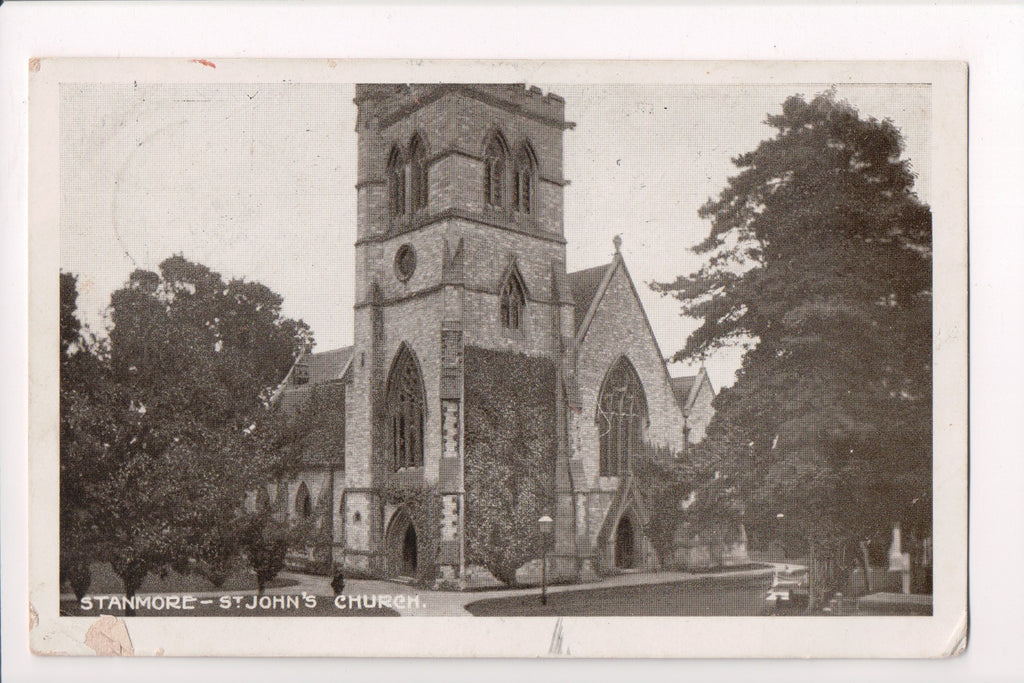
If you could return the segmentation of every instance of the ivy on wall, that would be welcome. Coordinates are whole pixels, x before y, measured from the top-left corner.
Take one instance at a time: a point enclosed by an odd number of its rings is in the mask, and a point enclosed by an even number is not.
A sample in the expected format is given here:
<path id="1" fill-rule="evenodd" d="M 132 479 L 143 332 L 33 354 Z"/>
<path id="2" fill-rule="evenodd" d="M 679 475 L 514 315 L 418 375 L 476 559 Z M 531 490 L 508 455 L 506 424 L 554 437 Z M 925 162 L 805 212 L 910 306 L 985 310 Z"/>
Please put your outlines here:
<path id="1" fill-rule="evenodd" d="M 378 494 L 383 503 L 405 508 L 416 531 L 417 583 L 424 587 L 432 587 L 438 576 L 438 562 L 442 516 L 441 496 L 436 485 L 426 487 L 401 485 L 394 482 L 387 482 L 378 488 Z"/>
<path id="2" fill-rule="evenodd" d="M 542 555 L 542 542 L 537 523 L 539 516 L 553 514 L 554 471 L 557 446 L 555 415 L 555 364 L 549 359 L 467 346 L 465 350 L 465 477 L 466 503 L 465 518 L 467 559 L 469 563 L 482 565 L 506 585 L 516 585 L 515 571 L 525 563 Z"/>

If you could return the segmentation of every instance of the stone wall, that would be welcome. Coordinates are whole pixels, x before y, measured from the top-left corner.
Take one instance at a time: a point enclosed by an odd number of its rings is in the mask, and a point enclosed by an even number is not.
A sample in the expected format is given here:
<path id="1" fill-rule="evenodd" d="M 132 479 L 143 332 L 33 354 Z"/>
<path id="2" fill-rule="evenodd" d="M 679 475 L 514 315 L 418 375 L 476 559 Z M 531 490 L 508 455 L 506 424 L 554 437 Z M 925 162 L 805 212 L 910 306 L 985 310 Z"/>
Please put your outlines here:
<path id="1" fill-rule="evenodd" d="M 618 485 L 618 477 L 599 477 L 599 439 L 596 421 L 597 400 L 605 376 L 619 357 L 625 355 L 636 369 L 645 392 L 650 423 L 645 434 L 647 442 L 681 450 L 683 445 L 683 416 L 671 388 L 663 357 L 648 325 L 640 303 L 632 287 L 624 264 L 620 264 L 616 269 L 606 292 L 578 349 L 577 378 L 582 409 L 579 422 L 580 450 L 576 457 L 582 458 L 588 486 L 613 491 Z"/>

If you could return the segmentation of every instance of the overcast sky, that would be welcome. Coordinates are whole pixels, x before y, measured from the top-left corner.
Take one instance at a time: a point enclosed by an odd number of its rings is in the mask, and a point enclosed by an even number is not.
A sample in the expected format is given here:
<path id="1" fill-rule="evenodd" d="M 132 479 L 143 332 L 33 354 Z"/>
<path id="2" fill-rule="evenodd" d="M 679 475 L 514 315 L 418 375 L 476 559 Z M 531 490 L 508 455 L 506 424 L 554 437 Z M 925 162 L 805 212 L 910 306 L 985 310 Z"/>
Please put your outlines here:
<path id="1" fill-rule="evenodd" d="M 102 330 L 109 297 L 135 267 L 152 269 L 177 251 L 228 276 L 260 281 L 284 297 L 284 314 L 305 320 L 313 329 L 319 351 L 351 344 L 355 237 L 355 110 L 352 85 L 280 84 L 65 84 L 61 92 L 61 266 L 79 276 L 79 312 L 95 330 Z M 762 123 L 791 93 L 812 96 L 828 87 L 825 83 L 763 86 L 648 86 L 542 85 L 566 98 L 566 116 L 578 125 L 565 134 L 565 228 L 570 271 L 608 262 L 615 233 L 623 236 L 623 252 L 665 356 L 677 351 L 698 322 L 680 317 L 678 302 L 655 295 L 645 283 L 695 271 L 701 260 L 687 248 L 707 236 L 709 225 L 697 217 L 697 209 L 736 172 L 729 159 L 753 149 L 774 131 Z M 903 134 L 921 198 L 928 202 L 931 97 L 928 85 L 846 86 L 837 90 L 866 116 L 891 119 Z M 723 353 L 707 363 L 716 390 L 732 383 L 739 353 Z M 673 375 L 690 371 L 679 364 L 671 368 Z"/>

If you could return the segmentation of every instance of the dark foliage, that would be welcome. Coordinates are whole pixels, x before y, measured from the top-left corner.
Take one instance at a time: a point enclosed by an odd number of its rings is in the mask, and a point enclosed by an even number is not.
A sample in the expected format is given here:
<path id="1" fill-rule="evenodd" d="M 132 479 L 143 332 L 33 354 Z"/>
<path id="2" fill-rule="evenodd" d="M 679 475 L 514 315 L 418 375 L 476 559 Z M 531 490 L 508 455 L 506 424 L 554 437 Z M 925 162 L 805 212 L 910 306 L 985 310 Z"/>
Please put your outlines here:
<path id="1" fill-rule="evenodd" d="M 782 113 L 766 119 L 778 134 L 733 161 L 741 172 L 699 213 L 712 221 L 710 235 L 694 250 L 709 257 L 698 273 L 653 287 L 684 302 L 683 312 L 702 321 L 676 358 L 702 357 L 725 344 L 745 343 L 748 349 L 734 386 L 719 393 L 701 456 L 705 472 L 720 472 L 724 491 L 743 503 L 749 529 L 802 539 L 804 550 L 837 565 L 859 539 L 882 537 L 896 520 L 925 536 L 931 525 L 931 214 L 913 193 L 913 174 L 903 158 L 900 133 L 890 122 L 863 118 L 830 90 L 807 101 L 801 95 L 787 98 Z"/>
<path id="2" fill-rule="evenodd" d="M 67 578 L 79 573 L 75 566 L 87 560 L 108 560 L 122 579 L 127 594 L 132 595 L 147 574 L 204 568 L 216 579 L 230 562 L 230 537 L 248 491 L 282 471 L 276 424 L 266 409 L 266 401 L 301 349 L 312 342 L 305 324 L 281 316 L 281 298 L 262 285 L 238 280 L 227 282 L 205 267 L 175 255 L 161 264 L 159 273 L 137 270 L 111 298 L 109 339 L 96 340 L 81 333 L 73 341 L 74 279 L 62 275 L 61 456 L 61 559 Z"/>
<path id="3" fill-rule="evenodd" d="M 495 351 L 469 346 L 465 353 L 466 528 L 468 561 L 485 566 L 497 578 L 508 585 L 515 585 L 515 571 L 526 562 L 542 555 L 542 542 L 537 523 L 539 517 L 553 512 L 553 485 L 556 450 L 555 411 L 555 368 L 552 361 L 516 353 Z"/>

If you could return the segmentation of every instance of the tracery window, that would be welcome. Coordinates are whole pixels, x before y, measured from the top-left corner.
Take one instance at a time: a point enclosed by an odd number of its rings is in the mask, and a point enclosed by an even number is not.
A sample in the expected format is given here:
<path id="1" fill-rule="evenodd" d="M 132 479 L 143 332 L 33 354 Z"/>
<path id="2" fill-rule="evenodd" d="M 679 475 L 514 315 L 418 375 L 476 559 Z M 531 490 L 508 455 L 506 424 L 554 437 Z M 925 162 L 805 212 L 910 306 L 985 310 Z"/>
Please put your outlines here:
<path id="1" fill-rule="evenodd" d="M 395 358 L 388 378 L 386 390 L 386 434 L 385 441 L 389 466 L 392 471 L 423 465 L 424 395 L 422 377 L 415 358 L 407 346 L 403 345 Z"/>
<path id="2" fill-rule="evenodd" d="M 647 405 L 642 385 L 634 367 L 625 357 L 620 357 L 606 376 L 602 386 L 597 408 L 597 423 L 600 441 L 600 476 L 617 476 L 629 470 L 629 456 L 640 454 L 647 420 Z"/>
<path id="3" fill-rule="evenodd" d="M 532 204 L 533 186 L 535 171 L 535 165 L 532 151 L 527 144 L 523 144 L 516 156 L 512 190 L 513 194 L 512 201 L 513 207 L 520 212 L 526 214 L 531 212 Z"/>
<path id="4" fill-rule="evenodd" d="M 428 184 L 426 154 L 425 148 L 419 137 L 414 137 L 410 149 L 412 211 L 418 211 L 427 207 L 428 201 Z"/>
<path id="5" fill-rule="evenodd" d="M 485 155 L 484 198 L 485 204 L 491 207 L 498 208 L 503 207 L 503 187 L 505 180 L 505 167 L 507 162 L 505 148 L 497 135 L 492 138 L 487 147 Z"/>
<path id="6" fill-rule="evenodd" d="M 502 326 L 506 331 L 515 334 L 522 334 L 525 330 L 525 289 L 520 275 L 517 268 L 513 267 L 510 272 L 502 289 L 500 297 L 501 307 L 500 314 Z"/>
<path id="7" fill-rule="evenodd" d="M 406 202 L 405 185 L 406 181 L 404 160 L 399 149 L 394 146 L 389 157 L 387 169 L 387 179 L 389 206 L 389 212 L 392 217 L 404 215 Z"/>

